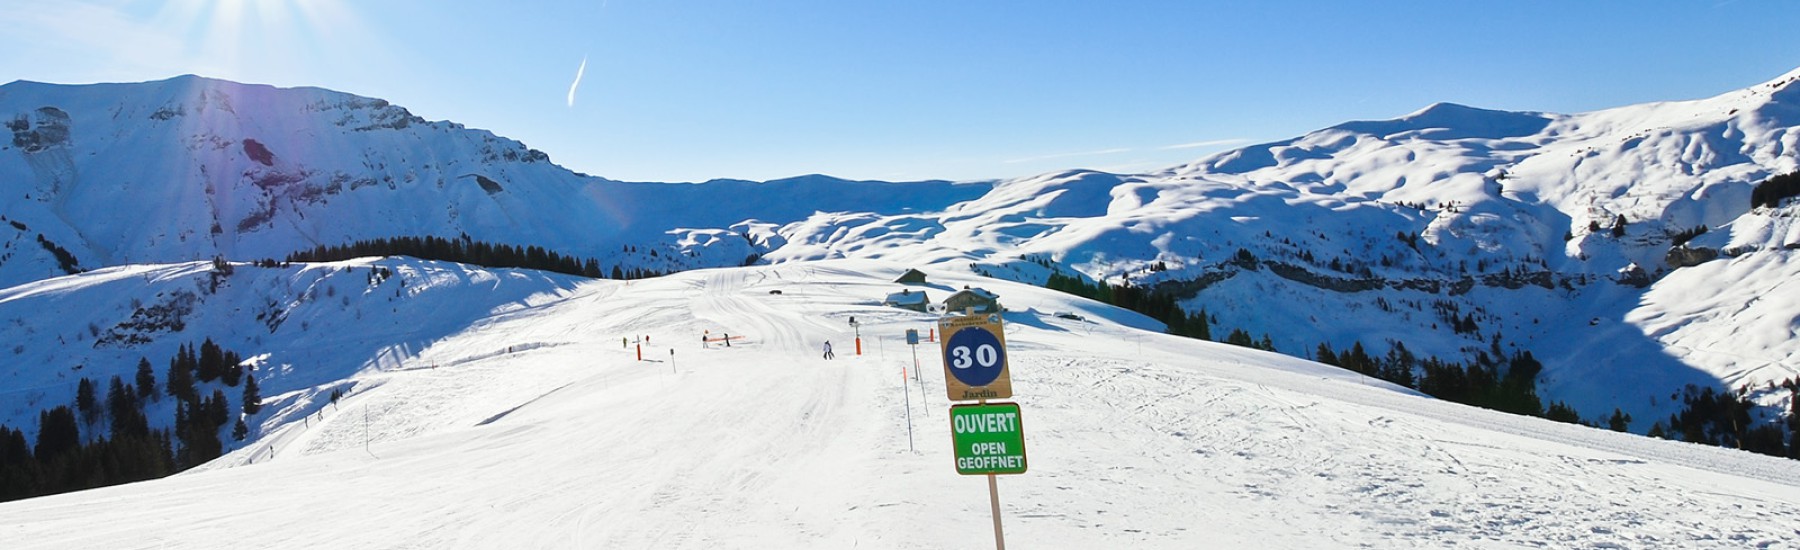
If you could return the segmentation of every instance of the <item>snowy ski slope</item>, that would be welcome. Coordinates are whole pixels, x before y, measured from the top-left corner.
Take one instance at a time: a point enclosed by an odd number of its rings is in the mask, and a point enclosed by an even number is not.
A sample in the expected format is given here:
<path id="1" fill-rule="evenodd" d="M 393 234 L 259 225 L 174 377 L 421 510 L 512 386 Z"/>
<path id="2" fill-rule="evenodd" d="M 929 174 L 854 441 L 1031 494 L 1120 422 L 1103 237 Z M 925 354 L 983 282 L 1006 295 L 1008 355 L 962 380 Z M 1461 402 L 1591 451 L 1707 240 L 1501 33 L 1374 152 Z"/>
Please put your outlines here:
<path id="1" fill-rule="evenodd" d="M 522 283 L 536 293 L 498 297 L 481 285 L 446 285 L 411 299 L 478 313 L 433 325 L 453 329 L 345 375 L 352 392 L 335 405 L 305 407 L 295 398 L 265 438 L 197 471 L 162 480 L 0 504 L 0 540 L 6 548 L 469 548 L 524 547 L 689 548 L 961 548 L 992 544 L 984 480 L 953 473 L 937 349 L 921 345 L 922 383 L 902 379 L 913 358 L 899 336 L 907 328 L 929 328 L 934 316 L 875 306 L 905 265 L 871 260 L 839 260 L 688 272 L 654 280 Z M 1552 423 L 1436 401 L 1337 369 L 1279 355 L 1157 334 L 1158 324 L 1130 312 L 1031 287 L 929 268 L 934 299 L 968 283 L 995 290 L 1007 306 L 1007 339 L 1032 469 L 999 481 L 1008 544 L 1020 548 L 1406 548 L 1795 548 L 1800 533 L 1800 462 Z M 854 355 L 848 320 L 861 321 L 865 353 Z M 700 342 L 707 333 L 740 337 L 730 348 Z M 839 350 L 831 362 L 818 354 L 827 339 Z M 906 410 L 914 431 L 909 451 Z"/>
<path id="2" fill-rule="evenodd" d="M 1753 209 L 1747 200 L 1758 181 L 1800 168 L 1800 70 L 1755 86 L 1700 99 L 1642 104 L 1575 114 L 1497 111 L 1445 103 L 1387 120 L 1351 121 L 1285 140 L 1248 146 L 1149 174 L 1071 170 L 991 182 L 864 182 L 812 175 L 767 182 L 627 183 L 567 171 L 523 143 L 447 121 L 426 121 L 385 100 L 314 88 L 285 89 L 186 76 L 156 82 L 70 86 L 18 81 L 0 87 L 0 137 L 0 227 L 0 287 L 33 284 L 72 268 L 93 269 L 222 257 L 241 262 L 362 239 L 423 235 L 537 246 L 615 266 L 661 270 L 853 258 L 975 269 L 1016 280 L 1041 283 L 1052 268 L 1117 283 L 1176 285 L 1190 310 L 1207 309 L 1225 333 L 1239 327 L 1296 356 L 1325 343 L 1342 350 L 1360 342 L 1379 356 L 1399 341 L 1415 354 L 1468 363 L 1476 350 L 1532 351 L 1544 364 L 1539 393 L 1596 420 L 1618 410 L 1636 418 L 1629 429 L 1642 434 L 1677 410 L 1683 386 L 1744 388 L 1768 411 L 1786 410 L 1790 394 L 1766 385 L 1797 376 L 1800 306 L 1784 296 L 1800 240 L 1791 223 L 1798 205 Z M 1677 234 L 1707 228 L 1691 245 L 1723 255 L 1702 265 L 1678 268 L 1665 260 Z M 1451 315 L 1479 326 L 1475 332 L 1448 330 Z M 1619 281 L 1636 269 L 1645 277 L 1629 286 Z M 1259 262 L 1237 262 L 1240 249 Z"/>

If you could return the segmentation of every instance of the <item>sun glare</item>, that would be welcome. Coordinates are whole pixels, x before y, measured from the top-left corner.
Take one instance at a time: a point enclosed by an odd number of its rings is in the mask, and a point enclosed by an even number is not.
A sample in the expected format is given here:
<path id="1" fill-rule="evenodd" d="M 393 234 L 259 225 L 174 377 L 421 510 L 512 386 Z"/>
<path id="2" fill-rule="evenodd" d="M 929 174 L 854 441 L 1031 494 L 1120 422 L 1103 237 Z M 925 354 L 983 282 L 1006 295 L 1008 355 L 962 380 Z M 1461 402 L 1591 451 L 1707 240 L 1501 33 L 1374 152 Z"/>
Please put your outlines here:
<path id="1" fill-rule="evenodd" d="M 317 51 L 346 31 L 354 31 L 361 28 L 340 0 L 170 0 L 156 3 L 158 7 L 148 23 L 172 34 L 183 46 L 185 56 L 198 61 L 197 66 L 218 76 L 254 74 L 274 66 L 314 63 Z"/>

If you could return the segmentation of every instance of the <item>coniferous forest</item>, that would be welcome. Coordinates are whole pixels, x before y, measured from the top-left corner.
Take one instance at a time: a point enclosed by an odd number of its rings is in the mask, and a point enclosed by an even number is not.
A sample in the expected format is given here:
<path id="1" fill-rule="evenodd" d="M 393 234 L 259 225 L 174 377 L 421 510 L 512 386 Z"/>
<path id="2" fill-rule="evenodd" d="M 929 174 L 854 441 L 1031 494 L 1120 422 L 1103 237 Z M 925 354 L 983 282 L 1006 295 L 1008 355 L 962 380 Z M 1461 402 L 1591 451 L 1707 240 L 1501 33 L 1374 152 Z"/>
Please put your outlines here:
<path id="1" fill-rule="evenodd" d="M 598 261 L 592 258 L 583 259 L 550 251 L 538 246 L 519 246 L 476 241 L 465 235 L 454 239 L 431 236 L 423 237 L 399 237 L 363 240 L 346 245 L 322 246 L 288 255 L 287 262 L 327 262 L 374 256 L 407 256 L 429 260 L 456 262 L 493 268 L 515 268 L 532 269 L 592 278 L 637 279 L 659 276 L 663 274 L 654 270 L 613 266 L 609 272 L 603 271 Z"/>
<path id="2" fill-rule="evenodd" d="M 1542 403 L 1535 384 L 1543 366 L 1528 350 L 1504 354 L 1497 336 L 1486 350 L 1478 350 L 1465 362 L 1417 356 L 1403 342 L 1391 341 L 1385 354 L 1371 354 L 1360 341 L 1341 351 L 1322 341 L 1310 354 L 1309 359 L 1408 387 L 1440 399 L 1496 410 L 1627 432 L 1635 419 L 1618 409 L 1601 419 L 1583 419 L 1574 408 L 1562 402 Z M 1778 385 L 1789 392 L 1792 410 L 1785 427 L 1752 419 L 1755 406 L 1744 387 L 1735 391 L 1687 386 L 1670 397 L 1682 403 L 1684 409 L 1667 419 L 1653 421 L 1647 436 L 1727 447 L 1800 460 L 1800 379 L 1790 379 Z M 1168 333 L 1211 341 L 1214 330 L 1222 330 L 1203 308 L 1197 315 L 1185 312 L 1173 295 L 1134 285 L 1090 282 L 1084 277 L 1053 271 L 1043 286 L 1143 313 L 1168 325 Z M 1221 342 L 1279 353 L 1266 333 L 1258 340 L 1244 329 L 1231 329 Z M 1457 333 L 1474 333 L 1480 330 L 1471 316 L 1452 325 Z M 1800 173 L 1792 179 L 1800 183 Z"/>
<path id="3" fill-rule="evenodd" d="M 1751 193 L 1751 207 L 1766 207 L 1773 208 L 1779 205 L 1780 200 L 1800 195 L 1800 171 L 1771 177 L 1756 186 Z"/>
<path id="4" fill-rule="evenodd" d="M 220 435 L 228 424 L 234 425 L 229 435 L 241 441 L 249 435 L 245 419 L 261 411 L 260 387 L 238 353 L 225 349 L 208 339 L 198 345 L 183 345 L 169 361 L 160 384 L 149 358 L 141 358 L 130 381 L 115 375 L 103 384 L 87 377 L 79 381 L 69 403 L 45 409 L 39 415 L 35 442 L 29 441 L 21 429 L 0 425 L 0 502 L 159 478 L 222 456 L 224 445 Z M 147 410 L 173 409 L 172 428 L 153 429 Z M 235 410 L 229 393 L 237 396 Z"/>

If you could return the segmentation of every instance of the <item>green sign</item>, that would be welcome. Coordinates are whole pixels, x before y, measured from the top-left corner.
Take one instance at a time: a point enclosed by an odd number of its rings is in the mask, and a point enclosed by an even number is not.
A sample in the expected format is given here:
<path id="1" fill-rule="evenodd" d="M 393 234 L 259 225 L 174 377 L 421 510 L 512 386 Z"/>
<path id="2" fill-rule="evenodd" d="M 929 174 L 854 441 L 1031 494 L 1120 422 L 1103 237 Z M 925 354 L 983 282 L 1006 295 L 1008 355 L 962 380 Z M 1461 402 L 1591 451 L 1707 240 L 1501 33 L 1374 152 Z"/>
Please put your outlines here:
<path id="1" fill-rule="evenodd" d="M 1022 474 L 1028 469 L 1019 404 L 1013 403 L 993 403 L 989 404 L 966 404 L 951 406 L 950 414 L 956 469 L 961 475 Z"/>

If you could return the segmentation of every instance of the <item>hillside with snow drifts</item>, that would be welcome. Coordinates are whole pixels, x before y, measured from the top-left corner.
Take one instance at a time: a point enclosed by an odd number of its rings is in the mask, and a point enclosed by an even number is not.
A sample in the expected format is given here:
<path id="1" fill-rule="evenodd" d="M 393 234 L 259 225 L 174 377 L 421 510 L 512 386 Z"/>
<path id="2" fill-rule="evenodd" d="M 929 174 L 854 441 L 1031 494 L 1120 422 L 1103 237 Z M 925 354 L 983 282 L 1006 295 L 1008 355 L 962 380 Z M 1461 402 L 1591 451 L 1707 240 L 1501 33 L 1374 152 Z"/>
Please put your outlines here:
<path id="1" fill-rule="evenodd" d="M 104 392 L 112 377 L 134 384 L 140 359 L 151 362 L 155 390 L 142 407 L 152 429 L 172 427 L 179 401 L 165 394 L 170 381 L 170 361 L 183 346 L 198 347 L 207 340 L 244 356 L 247 373 L 260 383 L 263 412 L 245 416 L 252 441 L 320 409 L 332 392 L 351 393 L 370 383 L 369 373 L 387 372 L 435 341 L 567 292 L 587 279 L 523 270 L 491 270 L 456 264 L 397 258 L 271 267 L 236 264 L 225 274 L 206 262 L 109 268 L 0 290 L 0 354 L 8 368 L 0 371 L 0 423 L 24 430 L 35 442 L 40 411 L 73 404 L 80 380 L 89 379 Z M 199 395 L 222 391 L 233 414 L 244 409 L 240 382 L 199 381 Z M 495 343 L 490 352 L 528 348 L 542 343 L 515 340 Z M 106 434 L 109 423 L 102 419 L 81 426 L 89 439 Z M 244 444 L 226 438 L 227 450 Z"/>
<path id="2" fill-rule="evenodd" d="M 1565 400 L 1589 420 L 1619 410 L 1638 419 L 1629 427 L 1641 433 L 1681 407 L 1677 396 L 1686 386 L 1746 388 L 1773 412 L 1787 409 L 1791 393 L 1767 384 L 1795 377 L 1800 308 L 1780 287 L 1794 277 L 1795 206 L 1752 208 L 1749 198 L 1758 182 L 1800 168 L 1800 70 L 1760 85 L 1707 99 L 1639 105 L 1579 114 L 1515 113 L 1441 103 L 1395 120 L 1349 122 L 1289 140 L 1225 152 L 1158 173 L 1129 175 L 1073 171 L 999 182 L 989 194 L 936 213 L 893 216 L 822 215 L 790 227 L 787 246 L 764 255 L 772 261 L 862 255 L 925 263 L 967 262 L 994 276 L 1035 282 L 1056 271 L 1176 291 L 1189 311 L 1204 310 L 1216 318 L 1215 338 L 1233 327 L 1266 336 L 1284 353 L 1309 356 L 1321 342 L 1343 351 L 1359 341 L 1379 356 L 1399 342 L 1411 353 L 1453 361 L 1530 351 L 1546 365 L 1539 386 L 1546 403 Z M 1701 232 L 1681 256 L 1670 256 L 1677 241 Z"/>
<path id="3" fill-rule="evenodd" d="M 1773 412 L 1791 397 L 1765 384 L 1794 376 L 1797 305 L 1780 288 L 1792 276 L 1793 206 L 1750 208 L 1755 184 L 1799 167 L 1800 70 L 1767 83 L 1705 99 L 1630 106 L 1579 114 L 1515 113 L 1440 103 L 1397 119 L 1345 123 L 1292 139 L 1242 148 L 1148 175 L 1076 170 L 993 182 L 856 183 L 817 175 L 774 182 L 624 183 L 568 172 L 522 144 L 448 122 L 426 122 L 385 101 L 314 89 L 280 89 L 189 77 L 142 84 L 63 86 L 19 82 L 0 87 L 0 115 L 6 115 L 14 139 L 0 155 L 0 193 L 21 196 L 0 211 L 0 281 L 18 285 L 74 269 L 224 256 L 244 260 L 359 239 L 424 234 L 536 246 L 616 264 L 664 270 L 840 258 L 866 258 L 962 270 L 1039 284 L 1054 272 L 1175 291 L 1187 309 L 1213 317 L 1216 338 L 1240 328 L 1291 355 L 1308 356 L 1321 342 L 1341 351 L 1359 342 L 1378 356 L 1402 343 L 1409 353 L 1457 361 L 1529 351 L 1544 363 L 1538 392 L 1595 420 L 1617 409 L 1636 418 L 1629 428 L 1642 433 L 1677 409 L 1685 385 L 1746 387 Z M 1674 241 L 1705 228 L 1688 246 L 1703 252 L 1669 263 Z M 129 203 L 146 215 L 109 215 Z"/>
<path id="4" fill-rule="evenodd" d="M 298 251 L 368 239 L 408 236 L 473 237 L 492 243 L 539 247 L 612 265 L 663 271 L 742 263 L 773 236 L 758 231 L 769 223 L 786 223 L 818 212 L 857 209 L 875 213 L 937 208 L 984 193 L 984 184 L 851 182 L 816 175 L 769 182 L 722 180 L 700 185 L 617 182 L 571 172 L 525 144 L 451 122 L 425 120 L 388 101 L 315 88 L 279 88 L 184 76 L 162 81 L 127 84 L 59 85 L 20 81 L 0 86 L 0 192 L 0 236 L 0 286 L 9 286 L 75 271 L 130 264 L 179 262 L 221 256 L 235 260 L 280 259 Z"/>
<path id="5" fill-rule="evenodd" d="M 284 389 L 259 418 L 267 430 L 202 469 L 156 480 L 0 504 L 0 532 L 10 548 L 312 548 L 324 541 L 347 547 L 942 548 L 992 544 L 986 480 L 955 474 L 943 376 L 930 343 L 908 352 L 903 332 L 933 326 L 935 315 L 878 306 L 907 263 L 841 260 L 693 271 L 642 281 L 585 281 L 394 260 L 280 268 L 237 267 L 216 293 L 196 299 L 192 319 L 234 345 L 260 344 L 271 351 L 256 370 Z M 1011 546 L 1041 548 L 1443 548 L 1787 548 L 1800 533 L 1800 462 L 1711 447 L 1621 434 L 1462 406 L 1306 360 L 1167 335 L 1141 315 L 1051 290 L 926 267 L 928 293 L 981 284 L 1006 300 L 1005 343 L 1027 446 L 1029 470 L 997 480 L 1005 536 Z M 0 314 L 28 305 L 93 305 L 97 321 L 142 285 L 164 293 L 191 289 L 202 265 L 174 265 L 81 275 L 0 297 Z M 293 306 L 280 329 L 223 320 L 255 317 L 234 304 L 248 295 L 281 295 L 315 289 L 319 298 Z M 405 332 L 409 345 L 377 349 L 393 312 L 420 325 Z M 332 402 L 307 372 L 342 377 L 343 398 Z M 864 353 L 852 352 L 852 316 L 859 321 Z M 700 340 L 707 333 L 736 337 L 731 347 Z M 836 360 L 819 356 L 826 341 L 839 345 Z M 394 275 L 377 282 L 368 273 L 384 266 Z M 159 344 L 185 335 L 149 335 Z"/>

